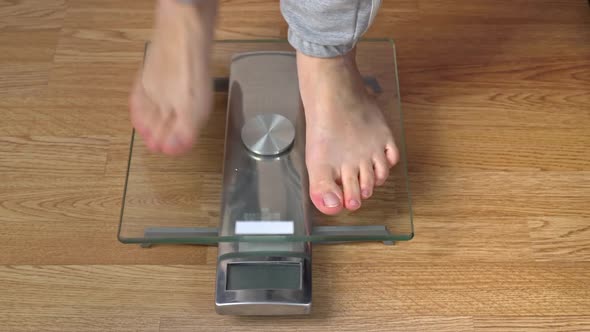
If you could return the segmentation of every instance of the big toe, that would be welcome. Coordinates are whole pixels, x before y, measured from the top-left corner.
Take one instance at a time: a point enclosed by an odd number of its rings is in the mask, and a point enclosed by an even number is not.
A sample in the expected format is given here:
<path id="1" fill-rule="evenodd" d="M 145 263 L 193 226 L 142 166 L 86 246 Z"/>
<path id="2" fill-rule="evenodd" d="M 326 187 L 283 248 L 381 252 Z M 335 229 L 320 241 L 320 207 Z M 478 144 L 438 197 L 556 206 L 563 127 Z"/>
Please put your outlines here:
<path id="1" fill-rule="evenodd" d="M 308 167 L 310 182 L 310 198 L 318 210 L 327 215 L 334 215 L 340 212 L 343 208 L 343 196 L 341 188 L 337 184 L 335 180 L 336 176 L 334 169 L 326 165 L 320 165 L 316 167 Z"/>

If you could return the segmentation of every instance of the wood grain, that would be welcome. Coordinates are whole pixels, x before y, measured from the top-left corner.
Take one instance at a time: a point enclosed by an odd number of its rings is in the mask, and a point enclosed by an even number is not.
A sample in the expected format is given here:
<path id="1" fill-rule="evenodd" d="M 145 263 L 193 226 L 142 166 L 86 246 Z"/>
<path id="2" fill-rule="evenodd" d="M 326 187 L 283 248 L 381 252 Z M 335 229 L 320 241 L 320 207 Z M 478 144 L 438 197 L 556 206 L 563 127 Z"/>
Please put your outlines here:
<path id="1" fill-rule="evenodd" d="M 281 319 L 279 324 L 270 319 L 263 319 L 249 318 L 216 320 L 210 323 L 208 317 L 196 317 L 192 318 L 178 317 L 162 317 L 159 331 L 194 331 L 196 326 L 205 326 L 199 331 L 262 331 L 266 330 L 279 331 L 306 331 L 310 329 L 319 330 L 328 330 L 338 325 L 338 331 L 357 331 L 362 330 L 387 332 L 392 331 L 422 331 L 426 330 L 433 331 L 473 331 L 473 324 L 470 317 L 427 316 L 404 316 L 392 315 L 385 321 L 375 317 L 368 317 L 364 315 L 344 317 L 336 319 L 332 317 L 313 317 L 305 319 Z"/>
<path id="2" fill-rule="evenodd" d="M 533 255 L 537 261 L 553 261 L 558 260 L 579 261 L 590 261 L 590 237 L 588 233 L 590 232 L 590 220 L 588 215 L 581 217 L 550 217 L 548 216 L 529 219 L 530 235 L 533 240 Z"/>
<path id="3" fill-rule="evenodd" d="M 516 332 L 525 331 L 569 331 L 574 332 L 590 330 L 590 316 L 554 316 L 540 317 L 536 316 L 528 317 L 502 316 L 496 317 L 476 317 L 473 323 L 477 331 L 512 331 Z"/>
<path id="4" fill-rule="evenodd" d="M 414 134 L 407 139 L 410 164 L 410 171 L 414 172 L 445 168 L 472 170 L 521 171 L 585 171 L 590 158 L 586 148 L 590 143 L 590 133 L 585 129 L 550 129 L 490 127 L 486 128 L 465 126 L 419 126 L 409 125 L 407 130 Z M 512 136 L 512 140 L 505 139 Z M 419 156 L 418 160 L 412 161 Z"/>
<path id="5" fill-rule="evenodd" d="M 127 110 L 127 93 L 142 60 L 145 42 L 151 35 L 154 1 L 87 0 L 0 0 L 0 235 L 0 331 L 297 331 L 317 330 L 328 331 L 590 331 L 590 202 L 590 9 L 586 0 L 385 0 L 367 37 L 394 37 L 396 45 L 416 235 L 413 240 L 386 247 L 379 243 L 314 246 L 314 309 L 310 317 L 240 318 L 215 315 L 213 306 L 216 247 L 159 245 L 149 249 L 119 243 L 117 235 L 131 132 Z M 205 132 L 193 166 L 204 170 L 198 182 L 178 182 L 171 174 L 195 180 L 186 164 L 145 154 L 145 164 L 158 164 L 142 174 L 158 173 L 168 197 L 150 196 L 150 187 L 136 187 L 135 204 L 147 214 L 159 211 L 162 204 L 198 204 L 205 212 L 203 222 L 215 224 L 224 121 L 223 113 L 216 113 Z M 288 32 L 276 0 L 224 0 L 215 35 L 219 39 L 285 38 Z M 391 200 L 391 191 L 384 189 L 368 206 L 377 215 Z M 225 95 L 216 95 L 217 108 L 224 109 Z M 216 74 L 224 74 L 224 68 L 215 68 Z"/>
<path id="6" fill-rule="evenodd" d="M 0 302 L 5 306 L 11 303 L 20 303 L 8 315 L 1 315 L 3 326 L 11 326 L 13 318 L 32 314 L 30 324 L 48 314 L 60 317 L 91 311 L 101 317 L 116 313 L 114 319 L 123 319 L 134 313 L 136 321 L 144 317 L 161 317 L 160 323 L 171 329 L 202 326 L 206 330 L 221 326 L 239 326 L 248 329 L 294 324 L 300 328 L 343 327 L 351 323 L 355 326 L 378 330 L 414 323 L 434 328 L 438 325 L 459 329 L 469 328 L 470 316 L 503 315 L 533 316 L 538 315 L 583 315 L 590 308 L 589 293 L 583 286 L 589 281 L 588 264 L 557 264 L 558 270 L 535 264 L 509 264 L 503 265 L 426 263 L 403 266 L 362 263 L 353 265 L 323 263 L 314 268 L 314 313 L 309 317 L 281 317 L 270 320 L 262 318 L 247 319 L 217 315 L 212 311 L 214 266 L 158 265 L 113 266 L 105 265 L 31 266 L 15 266 L 0 268 L 0 278 L 7 287 Z M 63 327 L 72 329 L 71 323 L 78 324 L 75 318 L 72 323 L 64 322 Z"/>
<path id="7" fill-rule="evenodd" d="M 18 96 L 22 97 L 39 94 L 45 89 L 48 83 L 51 64 L 57 45 L 65 14 L 65 0 L 20 0 L 18 1 L 0 1 L 0 44 L 2 48 L 0 55 L 0 97 Z"/>
<path id="8" fill-rule="evenodd" d="M 102 105 L 87 98 L 81 98 L 70 102 L 71 98 L 63 98 L 47 99 L 43 98 L 23 99 L 17 102 L 8 102 L 9 98 L 3 100 L 7 102 L 0 106 L 4 112 L 3 116 L 4 121 L 0 122 L 0 132 L 3 137 L 41 137 L 47 139 L 53 137 L 102 137 L 107 143 L 124 137 L 127 148 L 127 154 L 132 127 L 129 121 L 128 115 L 123 107 L 114 107 L 111 100 L 107 101 Z M 116 134 L 126 136 L 110 136 Z M 87 121 L 91 118 L 92 122 Z"/>

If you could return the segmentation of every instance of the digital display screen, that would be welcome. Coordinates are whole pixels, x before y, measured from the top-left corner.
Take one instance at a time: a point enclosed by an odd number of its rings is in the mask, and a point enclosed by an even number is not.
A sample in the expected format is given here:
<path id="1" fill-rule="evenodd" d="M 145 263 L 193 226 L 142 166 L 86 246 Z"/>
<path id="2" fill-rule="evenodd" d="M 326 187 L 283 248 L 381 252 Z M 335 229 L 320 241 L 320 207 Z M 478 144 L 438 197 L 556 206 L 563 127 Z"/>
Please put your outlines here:
<path id="1" fill-rule="evenodd" d="M 297 263 L 230 263 L 227 267 L 227 290 L 241 290 L 264 289 L 272 290 L 275 289 L 300 289 L 301 285 L 301 264 Z"/>

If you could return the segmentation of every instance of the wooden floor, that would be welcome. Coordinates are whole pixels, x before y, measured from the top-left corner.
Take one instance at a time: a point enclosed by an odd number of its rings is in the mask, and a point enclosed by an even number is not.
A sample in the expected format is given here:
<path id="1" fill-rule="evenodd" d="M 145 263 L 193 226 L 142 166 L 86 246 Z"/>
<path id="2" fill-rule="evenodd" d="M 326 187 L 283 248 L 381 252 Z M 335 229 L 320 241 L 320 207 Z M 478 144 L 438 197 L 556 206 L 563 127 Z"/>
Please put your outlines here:
<path id="1" fill-rule="evenodd" d="M 415 219 L 416 239 L 391 247 L 374 244 L 324 246 L 314 252 L 314 313 L 308 317 L 269 319 L 216 316 L 213 306 L 215 248 L 194 247 L 157 247 L 147 250 L 119 243 L 116 238 L 131 127 L 126 109 L 129 86 L 142 57 L 143 45 L 150 35 L 153 10 L 151 0 L 0 0 L 0 331 L 410 331 L 499 331 L 590 331 L 590 9 L 587 0 L 386 0 L 368 36 L 396 38 Z M 227 0 L 222 3 L 217 39 L 286 37 L 286 29 L 276 0 Z"/>

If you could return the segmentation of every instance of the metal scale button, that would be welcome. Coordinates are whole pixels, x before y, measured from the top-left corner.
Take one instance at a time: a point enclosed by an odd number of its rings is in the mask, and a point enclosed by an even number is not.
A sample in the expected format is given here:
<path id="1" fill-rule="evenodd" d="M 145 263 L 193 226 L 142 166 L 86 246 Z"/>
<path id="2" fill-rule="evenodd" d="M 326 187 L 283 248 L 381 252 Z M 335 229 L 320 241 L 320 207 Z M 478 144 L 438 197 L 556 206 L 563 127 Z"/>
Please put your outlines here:
<path id="1" fill-rule="evenodd" d="M 258 155 L 265 156 L 276 156 L 286 151 L 293 143 L 295 136 L 295 129 L 290 120 L 283 116 L 275 113 L 266 113 L 257 115 L 249 119 L 244 125 L 241 132 L 241 137 L 244 144 L 250 151 Z"/>

